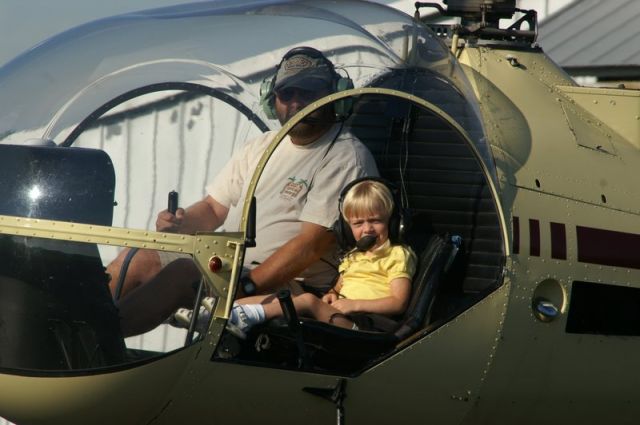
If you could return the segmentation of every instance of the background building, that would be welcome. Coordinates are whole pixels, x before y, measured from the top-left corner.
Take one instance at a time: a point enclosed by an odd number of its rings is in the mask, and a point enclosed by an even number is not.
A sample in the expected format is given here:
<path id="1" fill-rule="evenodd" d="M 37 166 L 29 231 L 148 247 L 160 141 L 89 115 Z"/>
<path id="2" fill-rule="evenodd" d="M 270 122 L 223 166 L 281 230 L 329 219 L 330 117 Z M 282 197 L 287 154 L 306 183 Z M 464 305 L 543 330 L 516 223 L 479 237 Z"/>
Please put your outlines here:
<path id="1" fill-rule="evenodd" d="M 640 2 L 627 0 L 612 0 L 604 2 L 596 0 L 578 0 L 569 4 L 542 22 L 540 26 L 539 42 L 548 54 L 582 85 L 589 85 L 615 87 L 622 84 L 628 88 L 640 89 L 640 13 Z"/>

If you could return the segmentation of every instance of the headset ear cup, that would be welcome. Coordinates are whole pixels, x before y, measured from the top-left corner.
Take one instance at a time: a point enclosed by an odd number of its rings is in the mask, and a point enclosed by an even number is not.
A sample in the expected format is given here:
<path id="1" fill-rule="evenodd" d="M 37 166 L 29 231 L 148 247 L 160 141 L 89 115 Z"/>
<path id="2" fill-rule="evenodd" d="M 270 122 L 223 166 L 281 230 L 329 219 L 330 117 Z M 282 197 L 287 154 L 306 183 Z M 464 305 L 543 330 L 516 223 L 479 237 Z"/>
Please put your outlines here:
<path id="1" fill-rule="evenodd" d="M 399 211 L 395 211 L 390 218 L 388 227 L 389 231 L 389 238 L 392 243 L 396 244 L 400 243 L 401 244 L 406 242 L 406 238 L 409 230 L 411 221 L 408 209 L 400 209 Z"/>
<path id="2" fill-rule="evenodd" d="M 341 219 L 342 231 L 345 236 L 344 237 L 344 249 L 346 250 L 350 250 L 356 247 L 356 242 L 350 227 L 347 222 L 343 219 Z"/>
<path id="3" fill-rule="evenodd" d="M 334 234 L 338 245 L 341 251 L 345 252 L 355 247 L 355 241 L 352 234 L 351 230 L 348 225 L 342 217 L 339 217 L 334 223 L 331 228 L 331 230 Z"/>
<path id="4" fill-rule="evenodd" d="M 400 208 L 399 212 L 397 225 L 396 229 L 397 235 L 397 239 L 398 243 L 406 243 L 409 231 L 411 227 L 411 218 L 410 211 L 405 208 Z"/>
<path id="5" fill-rule="evenodd" d="M 274 102 L 274 94 L 273 92 L 274 78 L 266 78 L 261 84 L 260 91 L 260 105 L 265 115 L 269 119 L 276 119 L 276 114 Z"/>
<path id="6" fill-rule="evenodd" d="M 346 119 L 351 113 L 353 105 L 353 99 L 350 97 L 339 100 L 335 102 L 334 107 L 335 114 L 337 119 L 342 120 Z M 348 90 L 354 88 L 353 81 L 349 78 L 339 78 L 336 82 L 335 91 L 336 93 L 341 91 Z"/>
<path id="7" fill-rule="evenodd" d="M 335 237 L 338 245 L 341 250 L 344 250 L 344 244 L 345 244 L 341 221 L 343 220 L 340 216 L 334 223 L 331 228 L 331 230 Z"/>

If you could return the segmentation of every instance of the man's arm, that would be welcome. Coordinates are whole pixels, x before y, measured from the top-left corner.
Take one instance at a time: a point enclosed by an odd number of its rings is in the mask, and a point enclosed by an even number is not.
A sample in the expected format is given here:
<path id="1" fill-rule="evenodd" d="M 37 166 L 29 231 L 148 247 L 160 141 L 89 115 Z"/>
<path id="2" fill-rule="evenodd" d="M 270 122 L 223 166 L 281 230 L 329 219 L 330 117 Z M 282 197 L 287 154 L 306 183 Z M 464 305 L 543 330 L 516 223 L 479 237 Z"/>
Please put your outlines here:
<path id="1" fill-rule="evenodd" d="M 197 231 L 208 230 L 213 230 L 223 224 L 226 219 L 229 209 L 217 201 L 212 196 L 207 196 L 202 200 L 195 203 L 186 209 L 178 208 L 175 215 L 166 210 L 159 213 L 157 218 L 156 227 L 158 231 L 188 234 L 193 234 Z"/>
<path id="2" fill-rule="evenodd" d="M 303 222 L 299 234 L 287 242 L 257 267 L 250 272 L 251 279 L 255 282 L 259 292 L 267 292 L 285 284 L 297 276 L 309 266 L 322 257 L 335 243 L 335 237 L 327 228 L 310 222 Z"/>

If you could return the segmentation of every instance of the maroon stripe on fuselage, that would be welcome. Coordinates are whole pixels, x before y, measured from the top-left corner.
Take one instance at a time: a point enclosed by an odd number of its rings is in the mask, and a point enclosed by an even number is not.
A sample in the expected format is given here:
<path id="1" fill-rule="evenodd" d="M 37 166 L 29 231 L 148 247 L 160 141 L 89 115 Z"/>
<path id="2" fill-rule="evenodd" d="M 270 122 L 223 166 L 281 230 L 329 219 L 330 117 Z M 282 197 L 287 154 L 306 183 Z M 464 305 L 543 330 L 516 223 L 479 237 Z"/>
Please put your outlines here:
<path id="1" fill-rule="evenodd" d="M 578 261 L 583 262 L 611 266 L 640 269 L 640 235 L 608 230 L 580 226 L 576 226 L 577 242 L 577 251 Z"/>
<path id="2" fill-rule="evenodd" d="M 566 232 L 565 225 L 561 223 L 556 223 L 550 222 L 551 242 L 551 257 L 555 259 L 559 259 L 566 260 L 567 258 Z"/>
<path id="3" fill-rule="evenodd" d="M 513 219 L 513 253 L 515 254 L 519 254 L 520 240 L 520 228 L 519 217 L 514 216 Z"/>
<path id="4" fill-rule="evenodd" d="M 530 246 L 530 256 L 540 256 L 540 227 L 539 220 L 529 219 Z"/>

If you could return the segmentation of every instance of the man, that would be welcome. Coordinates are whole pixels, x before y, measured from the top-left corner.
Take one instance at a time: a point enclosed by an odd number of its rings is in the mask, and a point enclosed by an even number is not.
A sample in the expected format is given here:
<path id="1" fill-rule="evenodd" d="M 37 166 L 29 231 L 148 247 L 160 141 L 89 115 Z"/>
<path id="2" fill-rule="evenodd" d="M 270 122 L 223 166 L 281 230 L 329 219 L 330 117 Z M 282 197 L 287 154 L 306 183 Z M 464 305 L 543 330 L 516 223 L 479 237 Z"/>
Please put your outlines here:
<path id="1" fill-rule="evenodd" d="M 257 212 L 256 223 L 256 247 L 247 249 L 244 265 L 253 268 L 241 278 L 245 287 L 254 286 L 260 294 L 273 291 L 297 279 L 309 286 L 330 286 L 336 271 L 329 258 L 335 243 L 333 235 L 327 230 L 338 217 L 338 195 L 347 183 L 358 177 L 377 174 L 375 163 L 369 151 L 355 138 L 342 130 L 342 122 L 337 122 L 335 106 L 329 105 L 312 113 L 294 127 L 274 152 L 264 170 L 256 189 Z M 132 335 L 150 330 L 167 317 L 177 308 L 192 306 L 195 292 L 191 284 L 200 276 L 190 259 L 178 259 L 151 251 L 140 251 L 133 260 L 124 282 L 123 297 L 119 305 L 124 335 Z M 250 179 L 263 152 L 275 136 L 275 132 L 269 132 L 249 142 L 231 158 L 229 162 L 207 188 L 207 197 L 184 210 L 178 209 L 175 215 L 165 210 L 158 215 L 156 226 L 158 231 L 192 234 L 200 230 L 212 230 L 224 224 L 230 231 L 238 228 L 244 199 Z M 276 75 L 262 99 L 267 115 L 272 114 L 283 124 L 314 100 L 334 92 L 341 78 L 333 68 L 333 64 L 318 51 L 308 47 L 299 47 L 288 52 L 277 67 Z M 120 268 L 126 254 L 124 251 L 107 269 L 112 275 L 112 282 L 117 282 Z"/>

